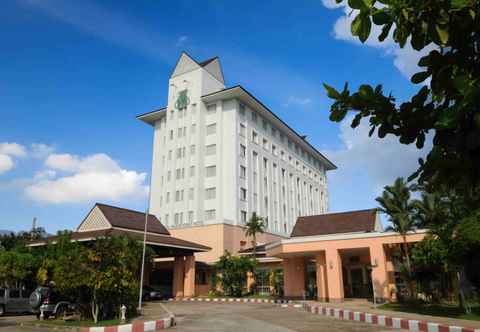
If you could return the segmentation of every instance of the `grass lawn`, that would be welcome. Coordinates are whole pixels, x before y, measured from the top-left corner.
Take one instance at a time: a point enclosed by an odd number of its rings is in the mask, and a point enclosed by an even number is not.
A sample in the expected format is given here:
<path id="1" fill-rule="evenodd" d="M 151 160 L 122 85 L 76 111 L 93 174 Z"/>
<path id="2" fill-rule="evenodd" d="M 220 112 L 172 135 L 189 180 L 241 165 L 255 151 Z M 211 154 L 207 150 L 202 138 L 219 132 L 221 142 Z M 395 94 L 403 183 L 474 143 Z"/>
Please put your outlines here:
<path id="1" fill-rule="evenodd" d="M 480 304 L 472 305 L 472 314 L 465 314 L 459 307 L 455 305 L 441 304 L 434 304 L 430 305 L 426 304 L 398 303 L 388 303 L 380 306 L 377 308 L 384 310 L 413 313 L 434 316 L 446 317 L 460 319 L 480 321 Z"/>
<path id="2" fill-rule="evenodd" d="M 96 325 L 93 320 L 70 321 L 65 321 L 60 319 L 56 320 L 50 319 L 49 320 L 39 321 L 33 321 L 30 323 L 37 324 L 45 324 L 62 326 L 77 327 L 86 327 L 105 326 L 118 325 L 128 323 L 128 321 L 124 323 L 123 323 L 118 319 L 99 321 Z"/>

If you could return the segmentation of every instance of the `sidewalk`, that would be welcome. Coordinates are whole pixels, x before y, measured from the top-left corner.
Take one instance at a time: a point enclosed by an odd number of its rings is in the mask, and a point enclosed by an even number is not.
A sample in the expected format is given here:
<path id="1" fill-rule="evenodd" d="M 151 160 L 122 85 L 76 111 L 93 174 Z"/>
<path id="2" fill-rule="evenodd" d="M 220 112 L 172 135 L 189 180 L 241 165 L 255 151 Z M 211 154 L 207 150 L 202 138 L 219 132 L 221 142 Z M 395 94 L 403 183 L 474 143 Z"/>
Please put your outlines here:
<path id="1" fill-rule="evenodd" d="M 425 321 L 436 323 L 449 326 L 455 326 L 468 327 L 476 329 L 480 329 L 480 321 L 467 320 L 461 319 L 416 314 L 412 313 L 407 313 L 396 311 L 374 309 L 372 303 L 365 300 L 347 300 L 341 303 L 336 303 L 313 301 L 303 301 L 307 304 L 332 308 L 338 308 L 374 314 L 379 315 L 383 315 L 392 317 L 403 318 L 412 320 Z"/>

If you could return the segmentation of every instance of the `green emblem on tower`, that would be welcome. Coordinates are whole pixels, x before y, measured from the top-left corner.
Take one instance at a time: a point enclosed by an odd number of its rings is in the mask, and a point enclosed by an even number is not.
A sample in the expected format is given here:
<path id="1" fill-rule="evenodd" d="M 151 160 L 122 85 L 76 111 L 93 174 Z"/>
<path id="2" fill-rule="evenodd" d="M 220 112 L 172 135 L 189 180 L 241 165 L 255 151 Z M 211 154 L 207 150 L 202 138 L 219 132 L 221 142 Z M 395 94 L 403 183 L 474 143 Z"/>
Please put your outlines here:
<path id="1" fill-rule="evenodd" d="M 190 102 L 190 100 L 188 96 L 187 95 L 187 89 L 180 91 L 176 102 L 175 104 L 175 108 L 179 110 L 181 110 L 186 109 Z"/>

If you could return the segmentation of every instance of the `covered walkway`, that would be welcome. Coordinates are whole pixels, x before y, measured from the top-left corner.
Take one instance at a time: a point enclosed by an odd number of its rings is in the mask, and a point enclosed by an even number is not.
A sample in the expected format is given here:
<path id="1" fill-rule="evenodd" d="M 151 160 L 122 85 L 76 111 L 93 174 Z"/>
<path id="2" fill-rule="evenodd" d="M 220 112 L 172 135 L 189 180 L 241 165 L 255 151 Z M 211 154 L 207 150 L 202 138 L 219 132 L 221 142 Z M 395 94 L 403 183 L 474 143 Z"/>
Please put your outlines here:
<path id="1" fill-rule="evenodd" d="M 405 238 L 394 232 L 383 232 L 376 209 L 335 214 L 329 214 L 300 218 L 292 233 L 292 238 L 272 243 L 267 246 L 267 256 L 279 257 L 283 259 L 284 277 L 284 289 L 285 297 L 295 299 L 304 299 L 309 290 L 309 283 L 307 271 L 310 265 L 315 272 L 314 283 L 316 290 L 316 299 L 320 301 L 339 302 L 344 301 L 346 295 L 352 297 L 367 297 L 372 289 L 377 301 L 384 301 L 391 300 L 395 295 L 395 269 L 392 258 L 392 251 L 405 241 L 409 243 L 421 241 L 424 237 L 426 232 L 421 230 L 407 234 Z"/>

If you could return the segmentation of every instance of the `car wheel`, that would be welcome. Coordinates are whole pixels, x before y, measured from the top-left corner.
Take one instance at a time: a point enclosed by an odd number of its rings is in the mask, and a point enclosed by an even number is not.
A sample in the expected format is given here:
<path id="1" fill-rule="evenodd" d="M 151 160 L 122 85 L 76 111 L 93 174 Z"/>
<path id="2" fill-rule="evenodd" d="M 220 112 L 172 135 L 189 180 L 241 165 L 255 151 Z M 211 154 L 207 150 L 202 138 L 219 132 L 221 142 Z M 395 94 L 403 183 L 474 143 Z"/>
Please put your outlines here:
<path id="1" fill-rule="evenodd" d="M 146 294 L 144 297 L 144 301 L 150 301 L 150 299 L 151 299 L 149 294 Z"/>
<path id="2" fill-rule="evenodd" d="M 66 306 L 62 305 L 58 307 L 56 311 L 55 316 L 56 319 L 63 318 L 67 310 Z"/>
<path id="3" fill-rule="evenodd" d="M 0 305 L 0 316 L 3 316 L 5 314 L 5 310 L 4 305 Z"/>

